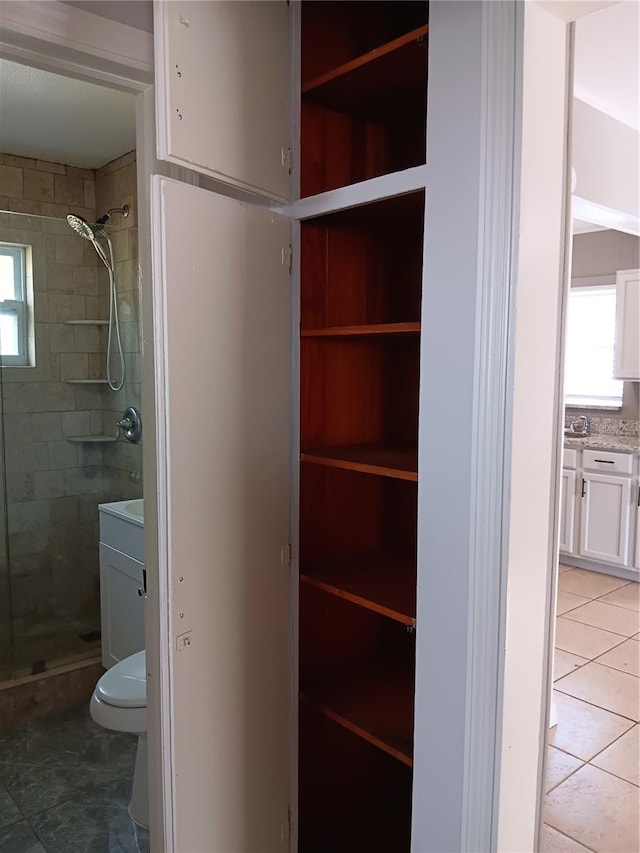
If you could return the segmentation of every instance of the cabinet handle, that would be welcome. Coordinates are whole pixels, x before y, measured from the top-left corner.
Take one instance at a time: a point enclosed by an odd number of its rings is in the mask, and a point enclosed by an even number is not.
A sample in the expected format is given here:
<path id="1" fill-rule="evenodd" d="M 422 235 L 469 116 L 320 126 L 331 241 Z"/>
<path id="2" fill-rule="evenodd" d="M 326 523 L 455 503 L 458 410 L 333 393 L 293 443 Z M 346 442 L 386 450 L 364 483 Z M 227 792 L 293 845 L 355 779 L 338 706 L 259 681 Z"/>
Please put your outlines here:
<path id="1" fill-rule="evenodd" d="M 586 486 L 586 482 L 584 478 L 582 478 L 582 486 L 581 497 L 584 497 L 585 495 Z"/>
<path id="2" fill-rule="evenodd" d="M 596 459 L 594 459 L 594 462 L 608 464 L 614 464 L 616 463 L 612 460 Z"/>

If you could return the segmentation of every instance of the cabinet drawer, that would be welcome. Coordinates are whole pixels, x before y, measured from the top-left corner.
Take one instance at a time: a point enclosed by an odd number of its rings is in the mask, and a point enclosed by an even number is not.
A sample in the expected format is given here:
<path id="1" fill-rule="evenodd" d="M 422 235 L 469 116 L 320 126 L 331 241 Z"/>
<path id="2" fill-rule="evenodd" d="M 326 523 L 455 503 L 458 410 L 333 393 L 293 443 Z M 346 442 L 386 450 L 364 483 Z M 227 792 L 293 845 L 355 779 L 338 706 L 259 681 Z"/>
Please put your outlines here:
<path id="1" fill-rule="evenodd" d="M 573 449 L 563 448 L 563 458 L 562 467 L 566 469 L 577 469 L 577 450 Z"/>
<path id="2" fill-rule="evenodd" d="M 144 527 L 123 520 L 110 514 L 100 512 L 100 542 L 105 544 L 139 561 L 144 563 Z"/>
<path id="3" fill-rule="evenodd" d="M 633 469 L 633 456 L 632 454 L 595 450 L 585 450 L 583 452 L 583 466 L 585 469 L 610 473 L 631 474 Z"/>

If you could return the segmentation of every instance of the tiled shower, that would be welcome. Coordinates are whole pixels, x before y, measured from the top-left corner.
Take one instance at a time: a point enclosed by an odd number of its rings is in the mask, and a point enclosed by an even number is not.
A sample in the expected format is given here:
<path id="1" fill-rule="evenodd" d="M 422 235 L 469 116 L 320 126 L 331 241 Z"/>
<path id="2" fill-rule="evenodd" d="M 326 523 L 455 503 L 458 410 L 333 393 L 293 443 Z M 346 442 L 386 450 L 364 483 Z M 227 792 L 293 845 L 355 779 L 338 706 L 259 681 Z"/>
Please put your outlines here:
<path id="1" fill-rule="evenodd" d="M 25 246 L 31 364 L 23 367 L 5 365 L 0 368 L 0 726 L 16 715 L 45 713 L 74 703 L 73 691 L 84 694 L 99 672 L 100 636 L 98 503 L 142 496 L 142 447 L 116 438 L 116 424 L 127 406 L 141 407 L 140 321 L 137 236 L 135 151 L 94 170 L 0 154 L 0 243 Z M 65 216 L 75 212 L 93 223 L 104 211 L 127 204 L 131 213 L 126 219 L 114 213 L 107 227 L 113 245 L 126 378 L 122 391 L 112 392 L 104 382 L 109 303 L 108 274 L 90 243 L 71 231 Z"/>

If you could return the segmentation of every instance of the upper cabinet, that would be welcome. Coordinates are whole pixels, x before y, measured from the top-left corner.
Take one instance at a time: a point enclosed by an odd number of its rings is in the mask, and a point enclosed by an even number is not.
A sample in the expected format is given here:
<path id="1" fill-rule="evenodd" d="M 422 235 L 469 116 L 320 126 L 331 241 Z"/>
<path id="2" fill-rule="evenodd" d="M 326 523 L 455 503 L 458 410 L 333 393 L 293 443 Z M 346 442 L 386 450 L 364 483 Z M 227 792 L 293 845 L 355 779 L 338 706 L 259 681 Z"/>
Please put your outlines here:
<path id="1" fill-rule="evenodd" d="M 289 9 L 286 0 L 266 2 L 231 2 L 224 0 L 197 2 L 186 0 L 163 2 L 154 2 L 157 144 L 159 158 L 260 195 L 284 201 L 290 196 L 290 38 Z"/>
<path id="2" fill-rule="evenodd" d="M 616 309 L 616 328 L 614 374 L 615 378 L 640 381 L 640 345 L 639 340 L 640 318 L 640 269 L 635 269 L 618 271 L 616 277 L 617 292 Z"/>
<path id="3" fill-rule="evenodd" d="M 305 197 L 424 164 L 426 160 L 426 116 L 428 4 L 414 2 L 303 2 L 302 6 L 301 109 L 301 148 L 300 195 Z"/>

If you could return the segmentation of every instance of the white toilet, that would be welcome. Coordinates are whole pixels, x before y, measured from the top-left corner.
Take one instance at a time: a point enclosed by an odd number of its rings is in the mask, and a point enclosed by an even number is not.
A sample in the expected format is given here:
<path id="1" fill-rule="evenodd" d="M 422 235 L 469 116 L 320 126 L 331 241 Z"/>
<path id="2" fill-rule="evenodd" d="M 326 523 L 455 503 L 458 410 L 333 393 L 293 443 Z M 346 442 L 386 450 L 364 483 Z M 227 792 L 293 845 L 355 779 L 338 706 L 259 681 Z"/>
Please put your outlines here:
<path id="1" fill-rule="evenodd" d="M 97 683 L 90 705 L 90 715 L 96 723 L 110 730 L 133 733 L 138 735 L 138 743 L 129 813 L 134 822 L 144 828 L 149 829 L 148 787 L 147 772 L 147 710 L 146 687 L 146 659 L 144 651 L 140 651 L 122 660 L 107 670 Z"/>

